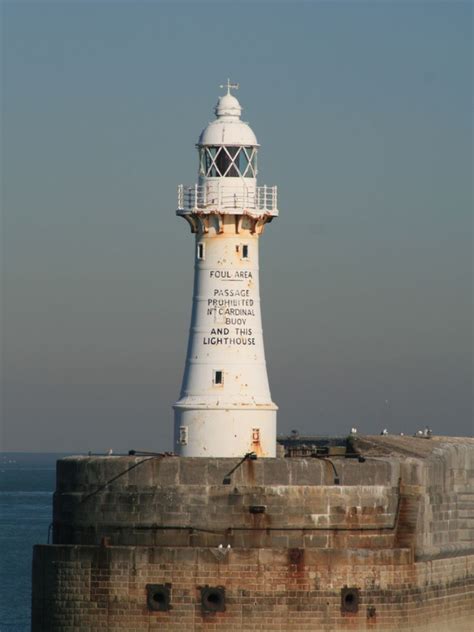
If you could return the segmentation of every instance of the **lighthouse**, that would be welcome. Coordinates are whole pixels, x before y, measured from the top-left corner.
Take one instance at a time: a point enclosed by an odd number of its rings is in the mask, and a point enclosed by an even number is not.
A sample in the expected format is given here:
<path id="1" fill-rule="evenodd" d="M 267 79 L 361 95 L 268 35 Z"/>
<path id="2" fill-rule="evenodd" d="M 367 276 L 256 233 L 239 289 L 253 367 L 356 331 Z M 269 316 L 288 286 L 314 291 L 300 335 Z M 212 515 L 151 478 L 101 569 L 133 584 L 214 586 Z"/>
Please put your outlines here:
<path id="1" fill-rule="evenodd" d="M 259 239 L 266 225 L 278 216 L 276 186 L 257 186 L 257 157 L 259 146 L 254 132 L 241 118 L 242 109 L 238 100 L 231 91 L 239 88 L 228 80 L 225 94 L 219 97 L 215 110 L 216 118 L 205 127 L 198 139 L 199 172 L 197 184 L 179 186 L 177 214 L 187 220 L 195 237 L 193 302 L 186 361 L 180 396 L 174 405 L 175 419 L 174 437 L 176 450 L 181 456 L 200 457 L 237 457 L 252 452 L 261 457 L 274 457 L 276 452 L 276 406 L 272 401 L 267 374 L 262 330 L 259 285 Z"/>

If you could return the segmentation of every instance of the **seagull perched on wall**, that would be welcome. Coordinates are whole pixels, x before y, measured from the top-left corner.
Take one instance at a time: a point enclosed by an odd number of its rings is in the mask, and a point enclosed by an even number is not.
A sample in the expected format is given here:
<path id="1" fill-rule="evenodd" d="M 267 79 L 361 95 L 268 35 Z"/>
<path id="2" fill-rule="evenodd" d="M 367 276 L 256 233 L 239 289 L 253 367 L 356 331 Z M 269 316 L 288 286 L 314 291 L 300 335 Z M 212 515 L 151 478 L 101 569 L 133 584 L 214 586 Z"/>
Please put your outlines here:
<path id="1" fill-rule="evenodd" d="M 380 434 L 383 435 L 388 435 L 388 429 L 386 428 L 384 428 L 381 432 Z"/>
<path id="2" fill-rule="evenodd" d="M 113 449 L 111 448 L 109 448 L 108 452 L 107 450 L 107 455 L 109 456 L 113 454 Z"/>
<path id="3" fill-rule="evenodd" d="M 350 433 L 352 435 L 358 434 L 357 433 L 358 431 L 356 427 L 352 427 Z"/>
<path id="4" fill-rule="evenodd" d="M 215 556 L 219 559 L 224 559 L 229 552 L 231 548 L 231 545 L 229 544 L 225 547 L 223 544 L 219 544 L 216 550 L 215 551 Z"/>

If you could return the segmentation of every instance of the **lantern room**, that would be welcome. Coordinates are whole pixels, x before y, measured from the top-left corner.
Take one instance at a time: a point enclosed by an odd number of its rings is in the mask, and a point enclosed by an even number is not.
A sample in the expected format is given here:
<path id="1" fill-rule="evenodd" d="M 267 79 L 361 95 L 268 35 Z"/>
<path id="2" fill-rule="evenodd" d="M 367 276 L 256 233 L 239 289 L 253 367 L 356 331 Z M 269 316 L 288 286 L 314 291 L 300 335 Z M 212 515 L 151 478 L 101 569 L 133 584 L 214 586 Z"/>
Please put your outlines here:
<path id="1" fill-rule="evenodd" d="M 240 86 L 228 82 L 220 87 L 228 89 L 225 95 L 220 96 L 214 110 L 216 118 L 208 124 L 200 134 L 197 145 L 199 156 L 198 182 L 193 186 L 180 185 L 178 192 L 178 214 L 183 216 L 197 212 L 201 213 L 218 212 L 224 214 L 277 215 L 276 187 L 257 187 L 257 154 L 259 146 L 256 136 L 249 125 L 240 118 L 242 109 L 238 100 L 231 92 Z"/>
<path id="2" fill-rule="evenodd" d="M 256 147 L 248 146 L 228 146 L 203 146 L 199 147 L 200 162 L 200 170 L 199 175 L 207 178 L 224 177 L 232 177 L 255 178 L 257 173 L 256 168 Z"/>

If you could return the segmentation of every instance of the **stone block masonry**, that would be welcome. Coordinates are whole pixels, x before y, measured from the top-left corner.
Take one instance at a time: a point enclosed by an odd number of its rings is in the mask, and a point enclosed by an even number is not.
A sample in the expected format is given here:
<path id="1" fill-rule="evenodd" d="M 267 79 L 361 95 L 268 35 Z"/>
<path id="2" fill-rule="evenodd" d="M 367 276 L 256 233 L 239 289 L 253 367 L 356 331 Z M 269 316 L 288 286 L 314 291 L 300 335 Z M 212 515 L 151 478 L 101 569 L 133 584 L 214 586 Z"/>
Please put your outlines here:
<path id="1" fill-rule="evenodd" d="M 333 632 L 354 630 L 459 632 L 470 630 L 474 611 L 474 443 L 473 439 L 385 437 L 359 437 L 356 448 L 366 461 L 335 456 L 328 459 L 294 457 L 246 461 L 226 480 L 239 459 L 123 456 L 99 457 L 69 457 L 58 462 L 53 518 L 53 544 L 34 547 L 32 632 L 185 630 L 263 630 Z"/>
<path id="2" fill-rule="evenodd" d="M 147 547 L 105 547 L 60 545 L 35 547 L 34 574 L 35 592 L 33 630 L 75 631 L 124 630 L 132 631 L 171 630 L 223 630 L 314 631 L 335 632 L 339 630 L 419 630 L 468 631 L 474 615 L 473 591 L 474 556 L 411 563 L 409 551 L 362 552 L 306 549 L 230 549 Z M 169 584 L 171 609 L 167 611 L 151 611 L 147 605 L 147 589 L 148 584 Z M 200 589 L 206 586 L 222 586 L 225 591 L 225 610 L 221 612 L 203 612 Z M 358 601 L 355 611 L 345 611 L 341 598 L 344 589 L 357 593 Z"/>

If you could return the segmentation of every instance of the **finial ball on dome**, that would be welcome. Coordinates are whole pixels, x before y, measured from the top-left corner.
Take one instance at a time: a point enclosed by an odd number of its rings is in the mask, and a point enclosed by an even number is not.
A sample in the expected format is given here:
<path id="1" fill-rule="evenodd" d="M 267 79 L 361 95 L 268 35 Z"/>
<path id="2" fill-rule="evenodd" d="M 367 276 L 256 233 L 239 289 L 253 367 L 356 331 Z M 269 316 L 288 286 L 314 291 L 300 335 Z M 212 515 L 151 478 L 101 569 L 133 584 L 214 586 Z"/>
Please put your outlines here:
<path id="1" fill-rule="evenodd" d="M 238 100 L 238 99 L 228 92 L 226 95 L 219 97 L 218 101 L 215 107 L 215 113 L 217 117 L 227 116 L 231 116 L 240 118 L 240 116 L 242 109 Z"/>
<path id="2" fill-rule="evenodd" d="M 239 83 L 232 83 L 228 77 L 226 84 L 221 84 L 220 87 L 227 89 L 227 93 L 219 98 L 215 108 L 215 113 L 217 117 L 225 116 L 238 117 L 239 119 L 242 109 L 239 102 L 231 93 L 231 89 L 235 90 L 239 89 Z"/>

